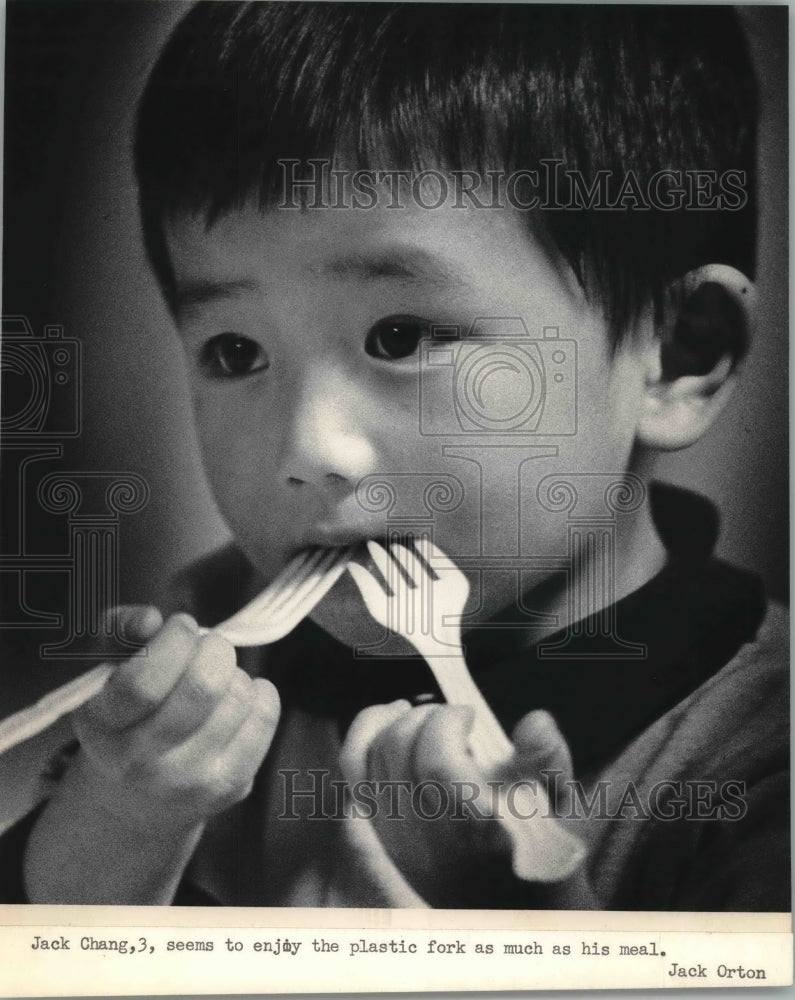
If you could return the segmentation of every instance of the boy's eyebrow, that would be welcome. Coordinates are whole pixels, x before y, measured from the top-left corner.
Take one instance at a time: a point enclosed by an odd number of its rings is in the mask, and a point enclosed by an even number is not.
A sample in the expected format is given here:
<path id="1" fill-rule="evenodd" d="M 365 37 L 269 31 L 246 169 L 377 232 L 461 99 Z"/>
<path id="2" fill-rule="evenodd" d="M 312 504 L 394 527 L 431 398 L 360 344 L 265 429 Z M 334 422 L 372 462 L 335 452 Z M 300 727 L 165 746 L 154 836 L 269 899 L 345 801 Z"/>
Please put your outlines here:
<path id="1" fill-rule="evenodd" d="M 440 284 L 463 279 L 460 275 L 441 258 L 419 247 L 406 248 L 401 246 L 369 251 L 357 251 L 346 253 L 320 265 L 319 270 L 325 273 L 358 277 L 368 282 L 386 279 L 396 279 L 416 283 Z"/>
<path id="2" fill-rule="evenodd" d="M 197 280 L 184 283 L 177 288 L 176 297 L 176 305 L 178 313 L 183 313 L 201 305 L 231 298 L 240 293 L 255 292 L 259 290 L 259 284 L 249 279 L 238 279 L 225 281 Z"/>
<path id="3" fill-rule="evenodd" d="M 421 248 L 402 247 L 349 252 L 317 265 L 315 270 L 325 274 L 356 277 L 366 281 L 373 281 L 394 279 L 410 283 L 438 285 L 464 282 L 464 277 L 439 257 Z M 177 314 L 183 316 L 203 305 L 232 298 L 242 293 L 262 293 L 262 287 L 253 279 L 233 279 L 220 281 L 199 279 L 181 283 L 177 288 L 175 300 Z"/>

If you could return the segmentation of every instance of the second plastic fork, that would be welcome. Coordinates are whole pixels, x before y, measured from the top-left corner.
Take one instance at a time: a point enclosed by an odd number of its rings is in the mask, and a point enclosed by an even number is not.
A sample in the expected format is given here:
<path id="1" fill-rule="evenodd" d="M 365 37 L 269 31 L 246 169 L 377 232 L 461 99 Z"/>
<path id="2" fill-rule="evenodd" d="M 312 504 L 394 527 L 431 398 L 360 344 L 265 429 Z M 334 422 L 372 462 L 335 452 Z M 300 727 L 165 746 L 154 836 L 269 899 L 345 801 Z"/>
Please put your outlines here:
<path id="1" fill-rule="evenodd" d="M 481 763 L 497 767 L 512 756 L 513 746 L 471 676 L 463 656 L 458 621 L 463 612 L 469 591 L 469 583 L 463 573 L 428 539 L 420 538 L 416 542 L 420 557 L 403 545 L 393 544 L 388 551 L 375 542 L 367 542 L 370 556 L 392 592 L 388 596 L 372 575 L 356 564 L 349 566 L 349 571 L 357 583 L 370 613 L 385 626 L 406 638 L 427 661 L 447 703 L 471 706 L 475 711 L 471 744 Z"/>
<path id="2" fill-rule="evenodd" d="M 399 544 L 391 545 L 389 552 L 373 541 L 367 544 L 372 559 L 389 588 L 389 593 L 370 571 L 352 562 L 348 567 L 372 616 L 384 626 L 406 638 L 425 659 L 448 703 L 468 705 L 475 710 L 469 742 L 474 759 L 486 774 L 497 774 L 514 757 L 514 748 L 471 676 L 463 656 L 459 623 L 469 593 L 469 582 L 456 565 L 426 538 L 415 541 L 420 555 Z M 521 879 L 546 882 L 567 878 L 580 866 L 585 853 L 583 844 L 551 816 L 547 796 L 538 783 L 520 782 L 511 788 L 498 819 L 511 838 L 513 871 Z"/>

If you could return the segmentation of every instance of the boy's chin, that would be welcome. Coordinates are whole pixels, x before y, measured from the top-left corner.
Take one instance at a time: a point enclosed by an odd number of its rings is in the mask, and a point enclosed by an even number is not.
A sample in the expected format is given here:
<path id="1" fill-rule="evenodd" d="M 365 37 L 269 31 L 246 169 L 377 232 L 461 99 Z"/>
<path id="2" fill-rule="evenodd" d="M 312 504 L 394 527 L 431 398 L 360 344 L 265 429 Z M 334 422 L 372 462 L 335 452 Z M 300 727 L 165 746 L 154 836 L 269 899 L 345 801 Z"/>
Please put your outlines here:
<path id="1" fill-rule="evenodd" d="M 346 572 L 330 592 L 313 610 L 309 616 L 311 620 L 335 639 L 354 650 L 369 647 L 367 655 L 384 656 L 417 655 L 409 643 L 398 637 L 390 636 L 388 644 L 384 643 L 386 629 L 373 619 L 365 607 L 358 589 L 350 576 Z"/>

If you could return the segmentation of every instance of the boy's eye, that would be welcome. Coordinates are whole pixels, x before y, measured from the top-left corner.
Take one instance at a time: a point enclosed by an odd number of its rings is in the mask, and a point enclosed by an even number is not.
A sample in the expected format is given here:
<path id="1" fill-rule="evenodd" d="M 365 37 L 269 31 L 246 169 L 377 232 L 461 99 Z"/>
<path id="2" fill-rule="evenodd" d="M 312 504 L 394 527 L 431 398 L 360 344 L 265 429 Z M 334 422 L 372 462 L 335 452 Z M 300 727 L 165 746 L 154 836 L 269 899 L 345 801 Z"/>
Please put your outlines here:
<path id="1" fill-rule="evenodd" d="M 267 369 L 270 363 L 266 353 L 256 342 L 246 337 L 232 333 L 224 333 L 211 338 L 204 347 L 202 353 L 202 362 L 214 368 L 220 374 L 233 377 L 253 374 Z"/>
<path id="2" fill-rule="evenodd" d="M 421 340 L 429 335 L 429 322 L 416 317 L 389 317 L 378 321 L 368 332 L 365 341 L 365 350 L 373 357 L 390 360 L 406 358 L 415 353 Z"/>

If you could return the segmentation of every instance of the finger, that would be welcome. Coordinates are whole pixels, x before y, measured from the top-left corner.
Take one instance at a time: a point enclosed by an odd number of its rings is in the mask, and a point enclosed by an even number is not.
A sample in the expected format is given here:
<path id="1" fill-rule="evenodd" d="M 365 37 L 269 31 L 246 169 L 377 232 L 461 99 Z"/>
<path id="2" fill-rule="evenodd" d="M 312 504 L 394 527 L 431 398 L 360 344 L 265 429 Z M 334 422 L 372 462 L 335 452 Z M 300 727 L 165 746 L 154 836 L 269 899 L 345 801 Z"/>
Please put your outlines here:
<path id="1" fill-rule="evenodd" d="M 461 849 L 479 855 L 498 853 L 505 855 L 510 852 L 510 838 L 494 817 L 500 815 L 500 808 L 493 788 L 488 782 L 486 775 L 469 752 L 469 738 L 475 718 L 474 710 L 468 706 L 438 706 L 419 733 L 415 746 L 415 768 L 425 781 L 434 782 L 448 790 L 447 813 L 459 821 L 467 821 L 467 834 L 461 845 Z"/>
<path id="2" fill-rule="evenodd" d="M 198 762 L 207 764 L 212 773 L 218 761 L 224 769 L 229 764 L 232 756 L 231 747 L 245 737 L 248 753 L 256 756 L 255 771 L 270 745 L 279 718 L 279 696 L 271 682 L 260 678 L 253 680 L 244 675 L 245 683 L 235 682 L 227 697 L 218 706 L 202 727 L 169 755 L 171 766 L 188 774 L 194 774 Z"/>
<path id="3" fill-rule="evenodd" d="M 529 767 L 537 775 L 543 770 L 562 772 L 564 779 L 573 777 L 573 766 L 569 748 L 552 715 L 545 710 L 534 710 L 523 717 L 513 730 L 513 738 L 517 753 L 511 765 L 526 773 Z"/>
<path id="4" fill-rule="evenodd" d="M 372 706 L 361 711 L 355 718 L 349 729 L 340 752 L 339 762 L 343 775 L 348 782 L 352 784 L 367 779 L 367 755 L 372 740 L 387 726 L 402 715 L 412 710 L 409 702 L 402 699 L 389 704 Z"/>
<path id="5" fill-rule="evenodd" d="M 402 781 L 415 782 L 428 777 L 417 765 L 415 747 L 422 727 L 434 713 L 443 707 L 435 704 L 426 704 L 412 709 L 392 722 L 379 732 L 371 742 L 367 754 L 368 776 L 377 780 Z"/>
<path id="6" fill-rule="evenodd" d="M 241 712 L 249 711 L 247 699 L 252 681 L 237 665 L 234 647 L 218 635 L 208 634 L 198 642 L 194 658 L 155 713 L 142 723 L 153 746 L 164 747 L 180 743 L 206 721 L 223 699 L 229 698 L 240 705 Z"/>
<path id="7" fill-rule="evenodd" d="M 418 736 L 414 749 L 414 764 L 415 772 L 427 779 L 450 783 L 485 778 L 469 750 L 469 737 L 474 719 L 474 710 L 468 706 L 436 705 Z"/>
<path id="8" fill-rule="evenodd" d="M 145 778 L 154 769 L 164 766 L 174 775 L 176 784 L 187 783 L 187 776 L 192 775 L 197 765 L 212 760 L 224 750 L 251 711 L 250 679 L 241 671 L 242 679 L 233 681 L 225 698 L 208 717 L 202 720 L 204 724 L 186 734 L 182 740 L 177 739 L 174 729 L 161 718 L 164 707 L 134 727 L 105 737 L 99 744 L 107 754 L 114 754 L 124 760 L 132 773 Z"/>
<path id="9" fill-rule="evenodd" d="M 209 745 L 193 750 L 201 753 L 203 760 L 213 761 L 210 771 L 212 780 L 208 788 L 216 812 L 241 801 L 249 795 L 257 773 L 272 742 L 279 716 L 279 697 L 275 688 L 269 681 L 260 678 L 252 682 L 250 696 L 250 710 L 240 725 L 225 744 L 214 749 Z M 212 736 L 207 732 L 208 741 Z"/>
<path id="10" fill-rule="evenodd" d="M 232 783 L 232 801 L 240 801 L 249 795 L 261 764 L 271 745 L 279 717 L 279 699 L 275 688 L 267 681 L 263 680 L 257 684 L 256 706 L 245 720 L 230 744 L 227 752 L 228 770 L 242 785 L 235 794 L 233 781 Z"/>
<path id="11" fill-rule="evenodd" d="M 255 771 L 269 748 L 274 737 L 280 716 L 280 699 L 277 689 L 268 679 L 257 678 L 252 681 L 248 698 L 250 709 L 249 714 L 233 738 L 236 753 L 243 759 L 256 761 Z"/>
<path id="12" fill-rule="evenodd" d="M 113 609 L 115 621 L 119 624 L 121 633 L 124 637 L 133 641 L 144 642 L 154 637 L 163 625 L 163 616 L 155 606 L 137 605 L 135 606 L 123 606 Z"/>
<path id="13" fill-rule="evenodd" d="M 265 678 L 255 678 L 252 682 L 254 697 L 252 703 L 252 711 L 258 714 L 264 727 L 270 730 L 271 738 L 275 733 L 281 714 L 281 702 L 278 690 L 272 682 Z"/>
<path id="14" fill-rule="evenodd" d="M 180 614 L 171 617 L 149 645 L 146 658 L 133 657 L 122 663 L 115 671 L 100 693 L 84 707 L 85 719 L 98 726 L 117 731 L 137 724 L 155 712 L 175 685 L 189 664 L 200 639 L 195 621 L 190 616 Z"/>
<path id="15" fill-rule="evenodd" d="M 163 618 L 156 607 L 145 605 L 121 605 L 107 608 L 104 613 L 103 627 L 96 643 L 92 643 L 91 656 L 104 657 L 120 660 L 130 656 L 129 644 L 143 644 L 153 638 L 162 626 Z"/>

